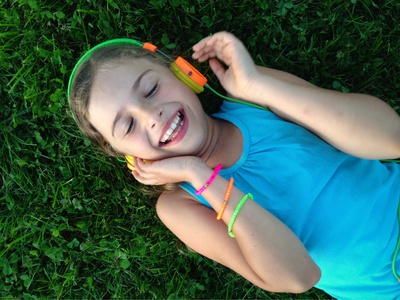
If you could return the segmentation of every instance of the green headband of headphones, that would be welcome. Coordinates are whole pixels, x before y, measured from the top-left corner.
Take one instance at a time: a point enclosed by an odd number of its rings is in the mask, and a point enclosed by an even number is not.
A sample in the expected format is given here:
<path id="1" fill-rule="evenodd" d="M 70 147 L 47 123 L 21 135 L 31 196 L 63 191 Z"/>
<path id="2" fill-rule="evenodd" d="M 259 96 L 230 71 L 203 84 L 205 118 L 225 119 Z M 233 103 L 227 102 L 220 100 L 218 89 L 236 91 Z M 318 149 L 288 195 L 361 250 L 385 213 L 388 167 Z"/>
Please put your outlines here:
<path id="1" fill-rule="evenodd" d="M 97 50 L 105 47 L 112 46 L 121 45 L 125 45 L 143 47 L 144 43 L 137 41 L 133 39 L 123 38 L 117 38 L 119 39 L 114 39 L 103 42 L 95 46 L 86 52 L 78 61 L 73 69 L 71 74 L 69 78 L 67 95 L 69 100 L 70 97 L 73 81 L 75 77 L 76 73 L 83 63 L 89 60 L 92 54 Z M 165 54 L 163 55 L 171 60 L 173 60 L 167 56 Z"/>
<path id="2" fill-rule="evenodd" d="M 157 47 L 150 43 L 144 43 L 137 41 L 133 39 L 124 38 L 115 39 L 109 40 L 97 45 L 85 53 L 78 61 L 73 70 L 69 79 L 68 88 L 68 98 L 70 99 L 73 82 L 75 77 L 78 70 L 84 62 L 88 61 L 93 53 L 97 50 L 101 48 L 112 46 L 120 46 L 124 45 L 133 46 L 137 46 L 145 49 L 151 52 L 160 54 L 167 59 L 170 64 L 170 68 L 173 73 L 182 81 L 191 88 L 194 92 L 199 93 L 203 91 L 206 84 L 207 80 L 199 71 L 184 59 L 182 57 L 178 57 L 175 61 L 170 57 L 161 51 L 157 49 Z"/>
<path id="3" fill-rule="evenodd" d="M 221 94 L 216 91 L 210 86 L 207 84 L 207 80 L 199 71 L 183 58 L 179 57 L 175 60 L 155 47 L 152 43 L 143 43 L 133 39 L 127 38 L 118 38 L 116 39 L 109 40 L 99 44 L 87 51 L 77 62 L 69 78 L 67 94 L 69 102 L 70 99 L 73 82 L 77 72 L 83 63 L 89 60 L 92 54 L 97 50 L 105 47 L 122 45 L 137 46 L 148 50 L 151 52 L 160 54 L 170 62 L 170 70 L 183 82 L 192 89 L 195 93 L 199 93 L 203 91 L 205 86 L 218 96 L 229 101 L 236 102 L 263 109 L 267 109 L 266 108 L 247 102 L 233 98 L 228 97 Z"/>

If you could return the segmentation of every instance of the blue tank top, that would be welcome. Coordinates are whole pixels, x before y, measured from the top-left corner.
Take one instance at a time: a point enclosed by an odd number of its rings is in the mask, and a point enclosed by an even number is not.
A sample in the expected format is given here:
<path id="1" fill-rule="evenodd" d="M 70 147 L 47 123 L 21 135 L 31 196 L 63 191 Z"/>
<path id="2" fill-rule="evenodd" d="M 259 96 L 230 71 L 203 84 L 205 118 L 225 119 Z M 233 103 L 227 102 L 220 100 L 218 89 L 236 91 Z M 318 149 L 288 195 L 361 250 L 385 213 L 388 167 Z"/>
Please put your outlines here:
<path id="1" fill-rule="evenodd" d="M 301 240 L 313 259 L 321 269 L 323 275 L 316 286 L 338 299 L 400 299 L 400 284 L 393 275 L 391 265 L 392 259 L 399 233 L 397 214 L 400 196 L 400 165 L 372 160 L 360 159 L 337 150 L 314 134 L 300 126 L 283 120 L 271 112 L 232 102 L 224 102 L 220 110 L 214 117 L 231 122 L 241 131 L 244 141 L 242 155 L 232 167 L 221 170 L 220 175 L 227 179 L 234 177 L 235 186 L 245 193 L 252 193 L 255 201 L 287 225 Z M 195 197 L 206 206 L 211 207 L 204 197 L 195 195 L 193 186 L 188 183 L 182 183 L 181 187 Z M 397 270 L 400 270 L 400 259 L 397 259 Z"/>

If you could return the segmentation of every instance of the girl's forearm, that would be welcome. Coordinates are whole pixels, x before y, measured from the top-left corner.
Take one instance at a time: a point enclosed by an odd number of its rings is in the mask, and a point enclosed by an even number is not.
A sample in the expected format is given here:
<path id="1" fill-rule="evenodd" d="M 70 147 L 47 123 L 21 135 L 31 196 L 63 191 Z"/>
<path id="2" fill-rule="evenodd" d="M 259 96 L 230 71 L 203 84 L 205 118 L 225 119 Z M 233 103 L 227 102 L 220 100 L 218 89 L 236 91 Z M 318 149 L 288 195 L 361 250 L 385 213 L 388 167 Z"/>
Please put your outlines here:
<path id="1" fill-rule="evenodd" d="M 233 227 L 233 233 L 238 244 L 245 259 L 251 268 L 265 283 L 264 287 L 268 290 L 281 291 L 286 291 L 291 288 L 292 291 L 303 291 L 309 289 L 318 282 L 320 275 L 320 270 L 312 260 L 304 246 L 291 230 L 266 210 L 261 207 L 254 201 L 250 199 L 245 202 L 239 213 Z M 222 205 L 228 182 L 218 175 L 212 183 L 202 194 L 207 200 L 217 213 Z M 234 212 L 239 202 L 245 194 L 234 186 L 224 213 L 223 213 L 221 222 L 224 222 L 228 226 Z M 202 182 L 212 174 L 209 169 L 205 168 L 198 171 L 194 177 L 192 183 L 197 190 L 205 183 Z"/>
<path id="2" fill-rule="evenodd" d="M 371 159 L 396 158 L 400 156 L 400 119 L 397 113 L 385 102 L 372 96 L 359 94 L 341 93 L 316 87 L 290 74 L 265 68 L 258 68 L 260 75 L 254 81 L 245 98 L 258 104 L 266 106 L 280 116 L 303 126 L 315 133 L 337 148 L 353 155 Z"/>

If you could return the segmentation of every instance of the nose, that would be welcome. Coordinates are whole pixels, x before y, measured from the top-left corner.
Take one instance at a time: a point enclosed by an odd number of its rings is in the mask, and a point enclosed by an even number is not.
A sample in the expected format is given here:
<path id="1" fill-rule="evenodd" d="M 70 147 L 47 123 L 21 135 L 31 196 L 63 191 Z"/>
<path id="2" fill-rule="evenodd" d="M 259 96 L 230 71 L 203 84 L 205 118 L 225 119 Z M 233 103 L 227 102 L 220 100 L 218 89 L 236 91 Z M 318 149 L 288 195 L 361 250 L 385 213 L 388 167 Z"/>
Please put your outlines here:
<path id="1" fill-rule="evenodd" d="M 162 118 L 163 112 L 161 108 L 157 106 L 153 106 L 149 105 L 151 106 L 146 106 L 142 107 L 141 112 L 141 113 L 143 117 L 143 123 L 144 125 L 145 123 L 148 128 L 153 129 L 159 124 Z"/>

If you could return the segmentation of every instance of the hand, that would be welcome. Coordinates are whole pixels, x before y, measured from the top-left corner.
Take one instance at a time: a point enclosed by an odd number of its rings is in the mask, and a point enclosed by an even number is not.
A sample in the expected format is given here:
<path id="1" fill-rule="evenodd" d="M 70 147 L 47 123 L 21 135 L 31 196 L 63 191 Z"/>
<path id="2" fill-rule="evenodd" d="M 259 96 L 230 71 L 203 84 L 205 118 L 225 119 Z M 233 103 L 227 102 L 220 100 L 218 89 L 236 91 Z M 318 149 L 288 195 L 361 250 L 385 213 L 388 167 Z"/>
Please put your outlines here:
<path id="1" fill-rule="evenodd" d="M 226 32 L 219 32 L 209 37 L 205 38 L 193 46 L 194 54 L 193 52 L 192 58 L 202 62 L 208 60 L 211 68 L 219 80 L 224 89 L 233 96 L 239 98 L 246 99 L 247 92 L 251 91 L 251 87 L 257 76 L 257 70 L 255 65 L 247 50 L 241 41 L 231 34 Z M 223 62 L 228 67 L 226 70 L 224 67 L 216 58 Z"/>
<path id="2" fill-rule="evenodd" d="M 176 183 L 184 181 L 190 181 L 191 174 L 199 167 L 203 165 L 207 167 L 205 163 L 200 158 L 193 156 L 184 156 L 182 157 L 178 157 L 168 158 L 156 161 L 150 164 L 146 163 L 141 159 L 135 157 L 134 160 L 135 169 L 132 173 L 136 180 L 146 185 L 161 185 L 171 183 Z"/>

